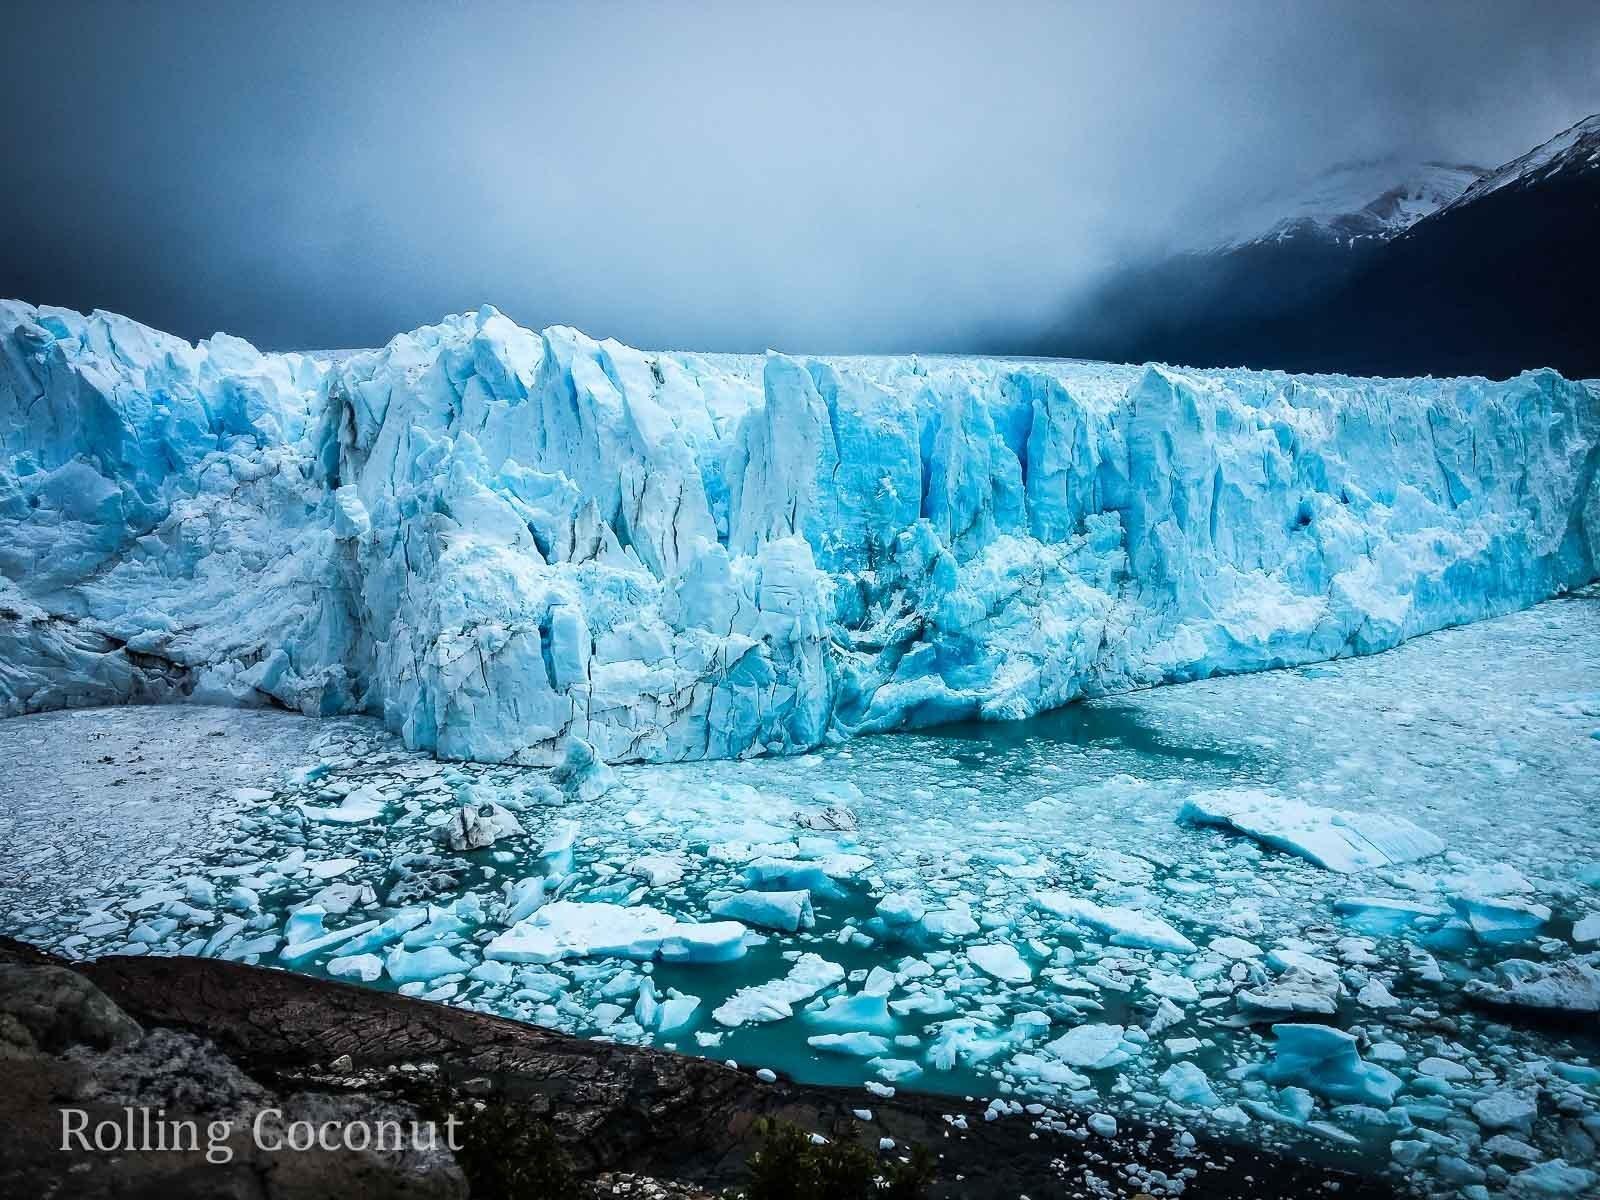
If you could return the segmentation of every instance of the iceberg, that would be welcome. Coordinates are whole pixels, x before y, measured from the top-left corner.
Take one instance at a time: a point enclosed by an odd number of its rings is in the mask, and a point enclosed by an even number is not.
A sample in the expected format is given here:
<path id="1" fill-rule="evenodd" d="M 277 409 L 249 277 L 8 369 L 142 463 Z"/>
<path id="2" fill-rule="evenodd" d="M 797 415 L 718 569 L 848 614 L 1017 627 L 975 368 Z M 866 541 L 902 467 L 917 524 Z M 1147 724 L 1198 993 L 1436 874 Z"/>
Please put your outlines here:
<path id="1" fill-rule="evenodd" d="M 1584 959 L 1573 959 L 1552 964 L 1513 958 L 1494 965 L 1494 980 L 1471 979 L 1466 986 L 1468 993 L 1478 1000 L 1490 1005 L 1549 1013 L 1600 1014 L 1600 955 L 1591 955 Z"/>
<path id="2" fill-rule="evenodd" d="M 510 962 L 545 964 L 576 958 L 615 956 L 646 961 L 658 958 L 666 962 L 709 963 L 730 961 L 744 955 L 746 927 L 735 921 L 705 923 L 687 922 L 646 906 L 627 907 L 607 902 L 557 901 L 544 906 L 489 942 L 484 952 L 488 959 Z"/>
<path id="3" fill-rule="evenodd" d="M 759 891 L 747 890 L 719 900 L 710 905 L 710 911 L 715 915 L 739 921 L 749 925 L 792 933 L 799 930 L 812 928 L 816 922 L 808 891 Z"/>
<path id="4" fill-rule="evenodd" d="M 1187 954 L 1196 952 L 1196 945 L 1163 919 L 1155 915 L 1124 907 L 1104 906 L 1059 890 L 1036 892 L 1034 899 L 1038 906 L 1053 914 L 1088 926 L 1108 935 L 1113 945 L 1141 947 Z"/>
<path id="5" fill-rule="evenodd" d="M 1124 1026 L 1112 1024 L 1085 1024 L 1074 1028 L 1045 1046 L 1044 1050 L 1070 1066 L 1093 1070 L 1107 1070 L 1124 1062 L 1132 1055 L 1124 1038 Z"/>
<path id="6" fill-rule="evenodd" d="M 725 1026 L 732 1027 L 747 1023 L 761 1023 L 782 1020 L 792 1016 L 794 1006 L 843 981 L 847 975 L 843 967 L 812 953 L 804 953 L 798 957 L 790 971 L 783 978 L 740 989 L 713 1012 L 713 1020 Z"/>
<path id="7" fill-rule="evenodd" d="M 1285 1086 L 1302 1087 L 1337 1103 L 1364 1104 L 1387 1108 L 1401 1089 L 1401 1080 L 1385 1068 L 1360 1058 L 1355 1035 L 1329 1026 L 1310 1024 L 1278 1024 L 1271 1027 L 1276 1037 L 1275 1059 L 1263 1072 L 1270 1081 Z"/>
<path id="8" fill-rule="evenodd" d="M 1410 862 L 1444 852 L 1443 840 L 1403 818 L 1379 813 L 1350 812 L 1328 809 L 1249 788 L 1225 788 L 1196 793 L 1185 800 L 1177 820 L 1187 824 L 1230 828 L 1273 848 L 1294 854 L 1321 867 L 1344 874 Z"/>
<path id="9" fill-rule="evenodd" d="M 1379 380 L 1076 362 L 650 354 L 561 327 L 530 332 L 487 305 L 353 355 L 267 354 L 222 333 L 195 346 L 122 317 L 4 301 L 0 319 L 0 715 L 95 704 L 182 700 L 282 706 L 313 715 L 376 713 L 413 747 L 447 758 L 557 766 L 580 796 L 609 787 L 604 764 L 794 753 L 854 735 L 964 718 L 1023 718 L 1081 697 L 1382 650 L 1427 631 L 1513 610 L 1595 579 L 1600 551 L 1600 391 L 1544 370 L 1507 380 Z"/>
<path id="10" fill-rule="evenodd" d="M 967 957 L 985 973 L 1002 982 L 1019 984 L 1032 982 L 1033 970 L 1012 945 L 1005 943 L 989 943 L 968 947 Z"/>

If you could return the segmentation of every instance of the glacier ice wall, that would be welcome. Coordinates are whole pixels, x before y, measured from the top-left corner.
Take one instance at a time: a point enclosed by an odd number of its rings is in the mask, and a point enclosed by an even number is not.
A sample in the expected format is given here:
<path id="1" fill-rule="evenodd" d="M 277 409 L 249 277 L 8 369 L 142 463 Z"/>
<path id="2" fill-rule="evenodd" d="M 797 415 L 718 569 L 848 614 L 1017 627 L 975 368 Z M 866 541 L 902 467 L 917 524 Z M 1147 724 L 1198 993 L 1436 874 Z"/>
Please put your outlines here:
<path id="1" fill-rule="evenodd" d="M 608 761 L 689 759 L 799 750 L 852 734 L 968 717 L 1018 718 L 1088 695 L 1381 650 L 1419 633 L 1520 607 L 1595 578 L 1600 554 L 1600 388 L 1541 370 L 1510 380 L 1374 380 L 1076 363 L 931 358 L 811 359 L 646 353 L 560 327 L 531 333 L 489 308 L 398 336 L 384 349 L 344 356 L 266 355 L 223 335 L 194 347 L 123 318 L 0 304 L 0 713 L 129 700 L 189 698 L 380 714 L 413 745 L 480 761 L 554 762 L 582 741 Z"/>

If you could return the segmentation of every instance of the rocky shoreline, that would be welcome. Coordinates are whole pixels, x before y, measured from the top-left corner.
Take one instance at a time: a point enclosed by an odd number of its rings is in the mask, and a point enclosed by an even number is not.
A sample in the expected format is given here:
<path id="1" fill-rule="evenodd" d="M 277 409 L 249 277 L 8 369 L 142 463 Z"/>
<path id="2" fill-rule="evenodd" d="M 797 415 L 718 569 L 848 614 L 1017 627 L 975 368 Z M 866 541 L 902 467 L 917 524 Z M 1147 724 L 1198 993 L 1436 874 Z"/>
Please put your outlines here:
<path id="1" fill-rule="evenodd" d="M 167 1117 L 234 1118 L 271 1105 L 291 1120 L 411 1119 L 438 1102 L 499 1105 L 548 1123 L 588 1195 L 708 1197 L 741 1184 L 765 1118 L 788 1121 L 831 1139 L 853 1139 L 873 1150 L 890 1137 L 900 1152 L 922 1144 L 936 1155 L 931 1197 L 1182 1196 L 1223 1200 L 1339 1194 L 1341 1200 L 1394 1195 L 1387 1182 L 1170 1129 L 1124 1125 L 1110 1138 L 1078 1127 L 1042 1128 L 1026 1115 L 985 1122 L 980 1102 L 902 1092 L 892 1098 L 757 1078 L 753 1072 L 658 1050 L 582 1040 L 501 1018 L 296 974 L 198 958 L 108 958 L 72 965 L 8 939 L 0 939 L 0 1047 L 12 1084 L 0 1092 L 0 1121 L 13 1135 L 0 1142 L 0 1193 L 19 1196 L 306 1197 L 323 1195 L 445 1197 L 489 1194 L 448 1151 L 268 1153 L 252 1143 L 248 1121 L 236 1121 L 231 1163 L 206 1163 L 204 1153 L 105 1153 L 61 1150 L 60 1107 L 83 1107 L 93 1120 L 122 1119 L 125 1105 L 157 1105 Z"/>

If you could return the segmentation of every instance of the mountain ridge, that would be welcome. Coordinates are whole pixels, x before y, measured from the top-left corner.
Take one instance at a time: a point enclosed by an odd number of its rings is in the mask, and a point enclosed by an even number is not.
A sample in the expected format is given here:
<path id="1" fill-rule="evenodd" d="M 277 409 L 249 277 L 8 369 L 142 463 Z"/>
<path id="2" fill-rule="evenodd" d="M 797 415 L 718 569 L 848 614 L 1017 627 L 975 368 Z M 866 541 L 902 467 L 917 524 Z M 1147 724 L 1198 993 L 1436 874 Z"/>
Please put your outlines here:
<path id="1" fill-rule="evenodd" d="M 1594 114 L 1488 173 L 1451 198 L 1384 236 L 1328 237 L 1328 217 L 1314 230 L 1301 226 L 1294 236 L 1257 236 L 1208 252 L 1189 252 L 1127 267 L 1106 277 L 1039 345 L 1040 352 L 1125 361 L 1164 361 L 1196 367 L 1225 366 L 1392 376 L 1476 374 L 1502 378 L 1536 367 L 1552 366 L 1572 378 L 1600 378 L 1600 353 L 1591 330 L 1600 298 L 1600 117 Z"/>

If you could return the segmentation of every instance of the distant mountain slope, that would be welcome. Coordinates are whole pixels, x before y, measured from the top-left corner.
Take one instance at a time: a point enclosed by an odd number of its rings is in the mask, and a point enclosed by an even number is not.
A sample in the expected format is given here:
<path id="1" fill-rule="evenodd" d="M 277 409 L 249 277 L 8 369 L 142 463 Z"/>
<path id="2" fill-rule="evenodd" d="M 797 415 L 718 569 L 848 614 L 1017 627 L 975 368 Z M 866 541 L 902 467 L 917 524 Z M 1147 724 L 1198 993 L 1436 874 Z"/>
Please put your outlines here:
<path id="1" fill-rule="evenodd" d="M 1208 254 L 1183 255 L 1123 273 L 1107 281 L 1048 347 L 1052 353 L 1121 359 L 1391 375 L 1475 373 L 1501 378 L 1535 366 L 1554 366 L 1570 377 L 1600 377 L 1600 344 L 1595 328 L 1600 312 L 1600 122 L 1593 116 L 1475 182 L 1395 233 L 1330 237 L 1335 222 L 1285 219 L 1285 237 L 1259 236 Z M 1405 212 L 1406 196 L 1375 203 L 1377 211 Z"/>
<path id="2" fill-rule="evenodd" d="M 1209 249 L 1221 253 L 1246 246 L 1308 239 L 1352 248 L 1364 241 L 1385 240 L 1407 230 L 1412 224 L 1454 201 L 1491 172 L 1478 166 L 1429 162 L 1413 165 L 1394 159 L 1341 164 L 1286 193 L 1281 190 L 1229 216 L 1229 231 Z"/>

